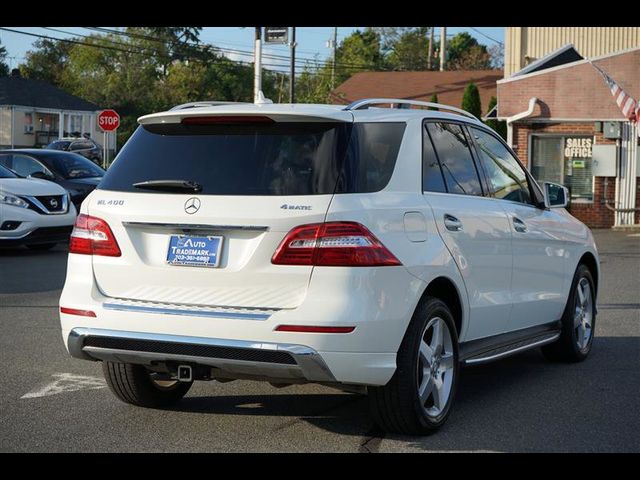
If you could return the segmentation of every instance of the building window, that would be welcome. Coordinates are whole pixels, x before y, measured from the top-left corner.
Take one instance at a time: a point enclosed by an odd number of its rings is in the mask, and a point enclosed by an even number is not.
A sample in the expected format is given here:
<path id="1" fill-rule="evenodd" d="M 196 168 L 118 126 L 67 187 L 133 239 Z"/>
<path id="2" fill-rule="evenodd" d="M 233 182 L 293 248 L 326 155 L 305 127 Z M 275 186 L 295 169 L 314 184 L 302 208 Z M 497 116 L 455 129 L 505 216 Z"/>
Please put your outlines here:
<path id="1" fill-rule="evenodd" d="M 70 115 L 69 126 L 69 133 L 72 135 L 77 134 L 81 134 L 82 132 L 82 115 L 72 115 L 74 114 Z"/>
<path id="2" fill-rule="evenodd" d="M 535 179 L 541 182 L 547 181 L 565 185 L 570 191 L 572 200 L 585 201 L 593 201 L 592 149 L 593 143 L 593 137 L 576 135 L 566 136 L 557 136 L 535 135 L 532 138 L 532 155 L 531 172 Z"/>
<path id="3" fill-rule="evenodd" d="M 33 114 L 31 113 L 25 113 L 24 120 L 24 133 L 27 134 L 33 134 L 34 129 L 33 128 Z"/>

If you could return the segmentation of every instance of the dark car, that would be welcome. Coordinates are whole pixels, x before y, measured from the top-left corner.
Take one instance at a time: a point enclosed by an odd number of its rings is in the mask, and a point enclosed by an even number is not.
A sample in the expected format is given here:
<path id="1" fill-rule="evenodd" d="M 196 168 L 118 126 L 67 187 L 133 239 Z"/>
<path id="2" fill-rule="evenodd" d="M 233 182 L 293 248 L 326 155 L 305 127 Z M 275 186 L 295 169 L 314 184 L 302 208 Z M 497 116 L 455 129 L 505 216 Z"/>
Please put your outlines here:
<path id="1" fill-rule="evenodd" d="M 68 190 L 72 201 L 78 211 L 83 200 L 98 185 L 105 173 L 103 169 L 83 156 L 74 153 L 45 149 L 16 149 L 12 150 L 0 150 L 0 164 L 25 177 L 29 176 L 53 181 Z"/>
<path id="2" fill-rule="evenodd" d="M 50 143 L 46 148 L 56 150 L 73 152 L 81 155 L 89 159 L 99 165 L 102 163 L 103 155 L 102 151 L 103 147 L 92 139 L 83 137 L 71 137 L 56 140 Z"/>

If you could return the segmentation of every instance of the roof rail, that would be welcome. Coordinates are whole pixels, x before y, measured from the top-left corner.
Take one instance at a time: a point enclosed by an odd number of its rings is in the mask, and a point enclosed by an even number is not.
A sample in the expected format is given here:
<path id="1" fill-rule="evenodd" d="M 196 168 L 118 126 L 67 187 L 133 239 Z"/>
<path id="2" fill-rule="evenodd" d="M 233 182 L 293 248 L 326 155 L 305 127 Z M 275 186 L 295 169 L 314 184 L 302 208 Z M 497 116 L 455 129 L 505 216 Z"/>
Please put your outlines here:
<path id="1" fill-rule="evenodd" d="M 240 102 L 218 101 L 200 101 L 198 102 L 193 102 L 182 104 L 173 107 L 168 111 L 172 111 L 192 108 L 203 107 L 217 106 L 221 105 L 240 104 L 248 104 L 248 102 Z"/>
<path id="2" fill-rule="evenodd" d="M 428 107 L 432 107 L 440 109 L 447 110 L 466 116 L 475 120 L 478 120 L 473 114 L 461 109 L 447 105 L 437 103 L 415 100 L 384 98 L 370 98 L 366 99 L 362 99 L 354 102 L 345 107 L 344 110 L 357 110 L 371 105 L 382 104 L 413 105 Z"/>

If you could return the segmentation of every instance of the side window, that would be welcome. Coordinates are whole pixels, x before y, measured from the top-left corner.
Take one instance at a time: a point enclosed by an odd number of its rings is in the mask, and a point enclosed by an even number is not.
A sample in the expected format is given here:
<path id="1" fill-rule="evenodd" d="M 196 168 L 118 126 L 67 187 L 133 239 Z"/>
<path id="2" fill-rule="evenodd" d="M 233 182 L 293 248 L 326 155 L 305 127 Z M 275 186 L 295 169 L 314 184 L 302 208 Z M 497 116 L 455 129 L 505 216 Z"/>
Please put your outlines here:
<path id="1" fill-rule="evenodd" d="M 92 146 L 90 143 L 82 141 L 76 141 L 78 142 L 74 142 L 69 146 L 70 151 L 74 151 L 88 149 L 92 148 Z"/>
<path id="2" fill-rule="evenodd" d="M 529 184 L 525 171 L 504 145 L 492 135 L 479 129 L 469 128 L 475 139 L 480 151 L 480 158 L 493 189 L 494 195 L 497 198 L 528 204 L 532 204 Z"/>
<path id="3" fill-rule="evenodd" d="M 0 154 L 0 165 L 13 170 L 13 164 L 12 159 L 13 155 L 11 154 Z"/>
<path id="4" fill-rule="evenodd" d="M 434 145 L 448 192 L 453 193 L 473 195 L 483 195 L 483 193 L 478 174 L 470 149 L 468 141 L 461 126 L 457 124 L 441 122 L 428 122 L 427 128 Z"/>
<path id="5" fill-rule="evenodd" d="M 438 192 L 446 192 L 443 174 L 430 137 L 425 123 L 423 130 L 423 138 L 422 177 L 423 191 Z"/>
<path id="6" fill-rule="evenodd" d="M 32 158 L 24 155 L 14 154 L 11 168 L 15 171 L 20 175 L 26 177 L 34 173 L 39 172 L 43 173 L 47 175 L 51 175 L 51 172 L 39 162 Z"/>

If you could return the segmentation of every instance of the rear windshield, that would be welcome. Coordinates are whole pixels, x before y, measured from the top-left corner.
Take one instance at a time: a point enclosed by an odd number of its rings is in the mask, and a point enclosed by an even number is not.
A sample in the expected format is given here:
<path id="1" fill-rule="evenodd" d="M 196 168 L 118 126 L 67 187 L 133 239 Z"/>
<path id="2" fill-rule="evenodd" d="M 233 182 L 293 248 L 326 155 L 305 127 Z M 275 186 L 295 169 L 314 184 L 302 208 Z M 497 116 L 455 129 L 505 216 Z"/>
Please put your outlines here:
<path id="1" fill-rule="evenodd" d="M 101 177 L 106 173 L 103 169 L 90 160 L 78 154 L 72 153 L 66 153 L 64 154 L 57 154 L 49 155 L 55 165 L 57 171 L 66 179 L 76 179 Z"/>
<path id="2" fill-rule="evenodd" d="M 97 188 L 108 190 L 153 193 L 153 190 L 138 190 L 132 184 L 150 180 L 184 180 L 196 182 L 202 186 L 201 194 L 222 195 L 306 195 L 340 193 L 359 193 L 379 191 L 387 185 L 394 168 L 405 127 L 404 123 L 279 122 L 270 124 L 205 125 L 159 124 L 140 126 L 122 149 Z"/>
<path id="3" fill-rule="evenodd" d="M 65 150 L 69 147 L 70 143 L 69 141 L 58 141 L 50 144 L 47 148 L 52 149 L 61 150 Z"/>

